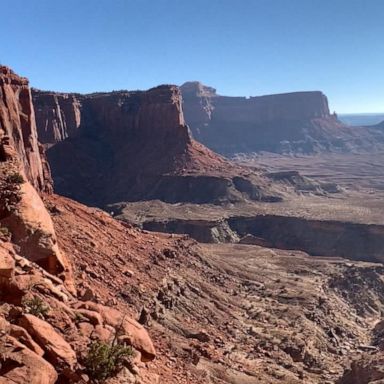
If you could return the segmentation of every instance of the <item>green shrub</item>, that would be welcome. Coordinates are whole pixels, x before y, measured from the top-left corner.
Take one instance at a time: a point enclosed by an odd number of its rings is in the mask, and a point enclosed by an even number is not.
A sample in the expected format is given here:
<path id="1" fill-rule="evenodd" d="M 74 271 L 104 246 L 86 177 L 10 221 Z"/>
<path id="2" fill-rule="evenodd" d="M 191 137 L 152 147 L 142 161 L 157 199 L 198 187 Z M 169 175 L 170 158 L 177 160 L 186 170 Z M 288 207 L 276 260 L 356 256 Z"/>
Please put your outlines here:
<path id="1" fill-rule="evenodd" d="M 121 369 L 125 361 L 131 357 L 133 353 L 132 348 L 128 346 L 117 343 L 115 339 L 112 343 L 107 343 L 100 341 L 93 342 L 91 345 L 84 363 L 87 373 L 91 379 L 97 382 L 102 382 L 111 377 L 115 376 Z"/>
<path id="2" fill-rule="evenodd" d="M 0 227 L 0 238 L 4 238 L 9 239 L 11 236 L 11 234 L 8 228 L 6 227 Z"/>
<path id="3" fill-rule="evenodd" d="M 74 320 L 77 323 L 84 321 L 86 319 L 83 315 L 79 313 L 75 313 Z"/>
<path id="4" fill-rule="evenodd" d="M 46 317 L 49 311 L 49 307 L 37 296 L 32 297 L 34 298 L 24 300 L 22 304 L 26 313 L 28 313 L 40 318 L 43 319 Z"/>
<path id="5" fill-rule="evenodd" d="M 7 182 L 11 184 L 23 184 L 25 181 L 23 177 L 20 173 L 16 172 L 13 173 L 7 176 Z"/>

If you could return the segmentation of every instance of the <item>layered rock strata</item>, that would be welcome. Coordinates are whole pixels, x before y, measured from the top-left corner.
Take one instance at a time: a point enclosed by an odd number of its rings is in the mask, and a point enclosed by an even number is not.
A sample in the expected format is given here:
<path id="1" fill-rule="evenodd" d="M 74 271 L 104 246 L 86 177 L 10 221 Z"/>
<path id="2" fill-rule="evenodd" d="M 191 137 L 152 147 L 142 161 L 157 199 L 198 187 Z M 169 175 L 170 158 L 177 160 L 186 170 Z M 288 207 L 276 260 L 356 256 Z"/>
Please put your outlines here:
<path id="1" fill-rule="evenodd" d="M 80 114 L 81 100 L 81 96 L 74 94 L 57 93 L 51 92 L 44 92 L 32 89 L 32 93 L 35 112 L 37 125 L 39 128 L 39 142 L 46 144 L 53 144 L 63 140 L 68 137 L 75 135 L 80 125 L 81 113 Z"/>
<path id="2" fill-rule="evenodd" d="M 368 129 L 361 127 L 349 127 L 339 121 L 336 115 L 330 113 L 327 97 L 321 91 L 299 92 L 253 97 L 230 97 L 218 95 L 215 89 L 204 85 L 198 82 L 187 82 L 181 86 L 185 118 L 195 138 L 212 149 L 220 153 L 231 156 L 238 153 L 249 153 L 261 151 L 284 153 L 309 153 L 325 151 L 349 151 L 357 149 L 374 147 L 378 142 L 383 143 L 384 139 L 383 135 L 376 136 Z"/>
<path id="3" fill-rule="evenodd" d="M 50 94 L 34 91 L 34 102 L 39 116 L 37 120 L 39 133 L 49 148 L 48 155 L 57 192 L 85 203 L 102 207 L 109 203 L 128 201 L 158 199 L 172 203 L 177 202 L 213 203 L 241 200 L 245 197 L 257 200 L 278 200 L 277 195 L 268 189 L 268 182 L 256 174 L 250 175 L 250 171 L 234 165 L 209 150 L 191 138 L 188 127 L 185 123 L 182 108 L 180 91 L 176 86 L 164 85 L 146 91 L 99 93 L 87 95 Z M 62 106 L 64 100 L 69 101 L 70 107 L 65 110 Z M 46 133 L 49 126 L 50 134 Z"/>

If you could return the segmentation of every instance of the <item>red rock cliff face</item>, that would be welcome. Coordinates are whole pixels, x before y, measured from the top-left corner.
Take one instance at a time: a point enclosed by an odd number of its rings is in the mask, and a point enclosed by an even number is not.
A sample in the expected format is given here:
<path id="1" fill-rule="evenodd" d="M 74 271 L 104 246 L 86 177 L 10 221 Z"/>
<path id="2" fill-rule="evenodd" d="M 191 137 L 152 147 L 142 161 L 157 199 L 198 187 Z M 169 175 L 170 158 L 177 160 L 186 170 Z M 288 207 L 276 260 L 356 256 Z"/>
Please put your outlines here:
<path id="1" fill-rule="evenodd" d="M 0 69 L 0 139 L 7 142 L 17 153 L 22 163 L 25 174 L 34 187 L 41 191 L 51 191 L 51 186 L 50 173 L 45 158 L 44 151 L 40 146 L 37 138 L 37 134 L 34 111 L 28 80 L 18 76 L 7 67 L 1 66 Z M 2 153 L 0 156 L 4 157 L 6 154 Z"/>
<path id="2" fill-rule="evenodd" d="M 80 125 L 71 131 L 67 130 L 68 138 L 50 147 L 47 153 L 51 165 L 57 192 L 89 204 L 101 206 L 111 203 L 149 199 L 159 199 L 171 202 L 187 201 L 198 202 L 208 202 L 240 198 L 244 191 L 238 190 L 233 180 L 235 176 L 241 176 L 244 171 L 220 157 L 192 139 L 184 119 L 179 87 L 171 85 L 164 85 L 145 91 L 124 91 L 76 96 L 79 101 Z M 34 100 L 37 110 L 54 111 L 57 105 L 55 97 L 46 98 L 44 93 L 35 93 Z M 47 138 L 52 132 L 46 134 L 46 127 L 50 127 L 51 131 L 55 129 L 57 114 L 47 113 L 44 119 L 38 119 L 39 129 Z M 256 193 L 250 182 L 252 197 L 262 199 L 263 194 Z M 64 113 L 62 120 L 68 121 Z"/>
<path id="3" fill-rule="evenodd" d="M 372 138 L 370 134 L 364 130 L 357 132 L 338 121 L 336 116 L 330 114 L 327 97 L 319 91 L 289 93 L 247 98 L 243 97 L 229 97 L 217 95 L 214 89 L 197 82 L 188 82 L 181 86 L 184 103 L 183 108 L 186 120 L 195 138 L 214 150 L 227 155 L 231 155 L 241 152 L 269 151 L 276 152 L 307 152 L 348 150 L 358 145 L 361 141 L 369 145 Z"/>
<path id="4" fill-rule="evenodd" d="M 32 89 L 33 102 L 35 110 L 39 141 L 44 144 L 52 144 L 61 141 L 70 136 L 73 136 L 77 131 L 80 125 L 80 121 L 81 115 L 80 111 L 81 105 L 81 95 L 59 93 L 45 92 L 34 89 Z"/>

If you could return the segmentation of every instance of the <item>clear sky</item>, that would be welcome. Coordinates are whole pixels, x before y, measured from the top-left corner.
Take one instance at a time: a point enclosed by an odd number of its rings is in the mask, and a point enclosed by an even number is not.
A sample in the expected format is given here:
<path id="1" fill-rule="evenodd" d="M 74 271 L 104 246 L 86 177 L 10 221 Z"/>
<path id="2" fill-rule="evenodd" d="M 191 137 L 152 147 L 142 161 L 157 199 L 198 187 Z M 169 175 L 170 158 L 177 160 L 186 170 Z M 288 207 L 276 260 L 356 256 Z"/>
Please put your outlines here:
<path id="1" fill-rule="evenodd" d="M 0 28 L 0 63 L 11 66 L 16 72 L 29 78 L 32 86 L 43 89 L 84 92 L 124 89 L 146 89 L 161 83 L 181 84 L 189 80 L 199 80 L 216 88 L 220 94 L 248 96 L 302 90 L 322 90 L 329 97 L 331 109 L 340 112 L 384 112 L 384 0 L 0 0 L 1 19 Z"/>

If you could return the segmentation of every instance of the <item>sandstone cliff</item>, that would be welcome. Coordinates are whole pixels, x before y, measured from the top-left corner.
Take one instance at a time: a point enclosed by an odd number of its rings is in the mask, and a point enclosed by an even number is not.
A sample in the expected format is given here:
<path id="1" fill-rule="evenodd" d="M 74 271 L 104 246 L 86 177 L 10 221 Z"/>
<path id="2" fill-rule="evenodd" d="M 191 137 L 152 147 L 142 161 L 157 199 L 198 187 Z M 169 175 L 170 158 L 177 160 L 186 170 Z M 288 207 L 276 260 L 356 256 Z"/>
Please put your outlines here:
<path id="1" fill-rule="evenodd" d="M 19 77 L 7 68 L 1 67 L 0 119 L 0 302 L 0 382 L 6 384 L 47 384 L 77 382 L 96 382 L 101 378 L 106 379 L 110 376 L 119 376 L 115 383 L 127 382 L 139 374 L 139 368 L 135 365 L 154 360 L 156 353 L 153 343 L 144 327 L 126 314 L 96 302 L 92 295 L 83 296 L 77 289 L 82 283 L 74 277 L 72 260 L 60 249 L 51 217 L 41 197 L 49 198 L 50 194 L 41 193 L 49 189 L 49 170 L 44 167 L 43 151 L 39 150 L 34 119 L 34 114 L 27 81 Z M 110 371 L 97 357 L 97 347 L 105 351 L 117 345 L 124 351 L 125 360 L 118 363 Z M 157 381 L 157 376 L 143 374 L 143 383 L 151 384 Z M 39 189 L 40 195 L 34 187 Z"/>
<path id="2" fill-rule="evenodd" d="M 44 92 L 34 89 L 32 89 L 32 93 L 38 131 L 38 137 L 40 142 L 44 144 L 52 144 L 63 140 L 66 138 L 75 134 L 80 125 L 81 113 L 80 115 L 81 95 L 60 93 Z"/>
<path id="3" fill-rule="evenodd" d="M 101 206 L 110 203 L 148 199 L 159 199 L 170 202 L 188 201 L 201 203 L 240 200 L 247 196 L 253 199 L 266 200 L 276 199 L 274 192 L 267 190 L 267 182 L 259 175 L 249 176 L 248 170 L 235 166 L 223 158 L 217 155 L 192 139 L 184 119 L 179 88 L 171 85 L 164 85 L 146 91 L 99 93 L 84 95 L 65 95 L 34 91 L 34 101 L 38 114 L 38 129 L 44 140 L 50 147 L 47 152 L 57 192 L 89 204 Z M 70 100 L 70 107 L 66 110 L 61 106 L 63 99 Z M 66 128 L 62 123 L 67 122 Z"/>
<path id="4" fill-rule="evenodd" d="M 324 94 L 318 91 L 308 92 L 299 92 L 253 97 L 228 97 L 218 95 L 214 89 L 197 82 L 187 82 L 181 86 L 185 119 L 192 131 L 194 137 L 213 150 L 226 155 L 264 151 L 283 153 L 295 152 L 308 153 L 323 151 L 348 151 L 357 148 L 371 148 L 378 141 L 384 143 L 384 136 L 375 136 L 366 129 L 347 127 L 338 120 L 336 115 L 330 113 L 327 98 Z"/>
<path id="5" fill-rule="evenodd" d="M 28 179 L 34 187 L 41 191 L 51 191 L 51 183 L 48 166 L 45 160 L 44 151 L 38 143 L 34 111 L 32 101 L 28 80 L 17 75 L 7 67 L 0 65 L 0 140 L 4 143 L 9 144 L 16 152 L 22 164 L 23 169 Z M 5 161 L 7 156 L 6 152 L 0 151 L 0 161 Z"/>

